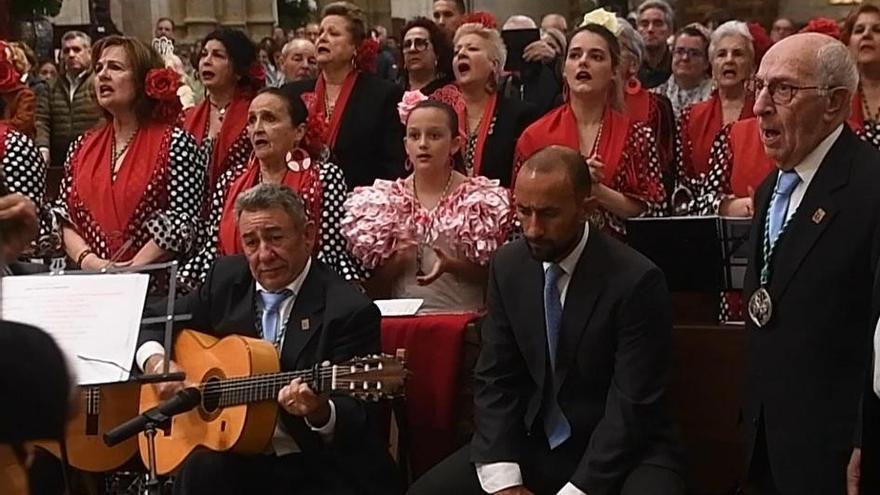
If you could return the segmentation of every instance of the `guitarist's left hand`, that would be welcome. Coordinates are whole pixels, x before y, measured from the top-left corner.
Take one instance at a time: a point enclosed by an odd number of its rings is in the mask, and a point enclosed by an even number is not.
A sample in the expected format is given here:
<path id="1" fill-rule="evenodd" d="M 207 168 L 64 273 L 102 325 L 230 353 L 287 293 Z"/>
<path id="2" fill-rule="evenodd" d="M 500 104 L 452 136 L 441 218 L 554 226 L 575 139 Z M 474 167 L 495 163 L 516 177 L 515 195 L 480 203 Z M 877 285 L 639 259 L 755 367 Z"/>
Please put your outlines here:
<path id="1" fill-rule="evenodd" d="M 295 378 L 291 383 L 280 390 L 277 399 L 280 406 L 287 412 L 292 415 L 306 418 L 311 426 L 317 428 L 321 428 L 329 422 L 331 413 L 329 402 L 327 397 L 322 395 L 316 395 L 307 384 L 303 382 L 301 378 Z"/>

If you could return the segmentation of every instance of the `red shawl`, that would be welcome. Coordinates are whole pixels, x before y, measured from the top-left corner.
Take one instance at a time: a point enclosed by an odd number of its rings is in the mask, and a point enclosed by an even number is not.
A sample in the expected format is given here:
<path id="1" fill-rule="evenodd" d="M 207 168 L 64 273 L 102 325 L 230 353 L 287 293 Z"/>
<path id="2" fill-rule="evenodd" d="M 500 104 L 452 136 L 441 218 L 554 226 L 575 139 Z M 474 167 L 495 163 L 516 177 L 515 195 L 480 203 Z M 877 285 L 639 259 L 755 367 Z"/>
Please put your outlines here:
<path id="1" fill-rule="evenodd" d="M 645 122 L 651 125 L 650 121 L 651 115 L 651 107 L 656 105 L 651 94 L 647 91 L 637 82 L 628 84 L 624 93 L 626 113 L 632 120 L 639 122 Z"/>
<path id="2" fill-rule="evenodd" d="M 230 168 L 230 164 L 226 163 L 230 151 L 233 145 L 246 130 L 250 99 L 237 91 L 225 112 L 224 118 L 213 148 L 208 177 L 209 191 L 213 187 L 220 175 Z M 207 136 L 211 105 L 210 101 L 206 98 L 202 103 L 195 107 L 189 109 L 185 112 L 183 127 L 196 138 L 197 142 L 201 144 Z"/>
<path id="3" fill-rule="evenodd" d="M 332 115 L 328 119 L 326 115 L 326 84 L 323 73 L 319 74 L 313 93 L 306 93 L 301 96 L 309 108 L 309 114 L 318 116 L 327 123 L 328 128 L 324 141 L 331 150 L 335 149 L 336 143 L 346 108 L 352 93 L 359 74 L 355 69 L 346 76 L 335 104 Z"/>
<path id="4" fill-rule="evenodd" d="M 580 151 L 580 138 L 574 113 L 569 104 L 564 104 L 549 113 L 528 127 L 520 137 L 517 143 L 517 170 L 522 163 L 539 150 L 551 145 L 561 145 Z M 631 119 L 607 107 L 604 114 L 598 151 L 599 158 L 605 163 L 604 176 L 605 185 L 611 186 L 618 168 L 631 127 Z"/>
<path id="5" fill-rule="evenodd" d="M 78 229 L 82 233 L 83 226 L 75 220 L 85 220 L 83 213 L 89 214 L 104 235 L 109 255 L 116 254 L 131 233 L 141 227 L 132 225 L 134 215 L 145 198 L 148 186 L 153 182 L 154 177 L 168 168 L 171 125 L 151 124 L 138 130 L 131 142 L 114 181 L 112 177 L 111 151 L 114 135 L 112 124 L 108 123 L 96 130 L 87 134 L 71 159 L 72 188 L 68 198 L 68 210 Z M 130 259 L 140 247 L 132 245 L 118 259 Z"/>
<path id="6" fill-rule="evenodd" d="M 860 134 L 864 130 L 865 122 L 862 98 L 860 93 L 856 92 L 852 99 L 852 109 L 851 114 L 847 121 L 850 127 L 855 133 Z"/>
<path id="7" fill-rule="evenodd" d="M 750 188 L 755 191 L 771 171 L 776 168 L 765 152 L 759 134 L 758 122 L 756 118 L 750 118 L 733 123 L 730 129 L 730 148 L 733 159 L 730 172 L 730 186 L 733 194 L 737 197 L 748 197 Z"/>
<path id="8" fill-rule="evenodd" d="M 220 255 L 230 255 L 243 253 L 234 209 L 235 201 L 240 194 L 260 183 L 260 166 L 258 161 L 253 155 L 247 166 L 247 170 L 230 185 L 224 203 L 219 224 L 218 241 L 218 250 Z M 303 197 L 310 220 L 314 221 L 320 231 L 320 225 L 322 186 L 319 175 L 319 164 L 313 161 L 307 170 L 295 171 L 288 168 L 281 182 L 297 192 Z M 317 252 L 319 243 L 315 242 L 315 252 Z M 320 239 L 319 232 L 316 239 Z"/>
<path id="9" fill-rule="evenodd" d="M 497 107 L 498 95 L 494 92 L 490 97 L 483 112 L 476 138 L 476 143 L 472 166 L 474 176 L 479 176 L 482 168 L 483 157 L 485 150 L 485 145 L 488 138 Z M 467 111 L 465 105 L 455 106 L 458 116 L 460 127 L 466 129 L 467 125 Z M 467 136 L 466 132 L 462 135 Z"/>
<path id="10" fill-rule="evenodd" d="M 720 98 L 716 91 L 710 99 L 690 106 L 686 120 L 683 124 L 681 130 L 687 136 L 682 136 L 682 143 L 690 143 L 690 153 L 685 152 L 683 157 L 684 172 L 691 178 L 697 178 L 704 174 L 708 173 L 710 155 L 712 143 L 723 126 L 723 112 Z M 740 116 L 738 120 L 754 117 L 753 109 L 754 99 L 753 94 L 747 94 Z"/>

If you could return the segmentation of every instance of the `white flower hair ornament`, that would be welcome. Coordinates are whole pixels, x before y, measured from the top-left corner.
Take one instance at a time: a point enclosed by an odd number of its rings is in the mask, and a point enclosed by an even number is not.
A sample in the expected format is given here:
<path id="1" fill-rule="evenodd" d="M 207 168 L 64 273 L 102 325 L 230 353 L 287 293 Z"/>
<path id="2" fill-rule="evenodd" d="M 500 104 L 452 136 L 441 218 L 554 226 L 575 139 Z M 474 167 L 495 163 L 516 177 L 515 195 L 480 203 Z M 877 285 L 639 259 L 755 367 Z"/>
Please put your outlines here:
<path id="1" fill-rule="evenodd" d="M 617 15 L 602 8 L 598 8 L 584 15 L 579 27 L 582 27 L 588 24 L 595 24 L 604 27 L 616 37 L 619 37 L 621 30 Z"/>

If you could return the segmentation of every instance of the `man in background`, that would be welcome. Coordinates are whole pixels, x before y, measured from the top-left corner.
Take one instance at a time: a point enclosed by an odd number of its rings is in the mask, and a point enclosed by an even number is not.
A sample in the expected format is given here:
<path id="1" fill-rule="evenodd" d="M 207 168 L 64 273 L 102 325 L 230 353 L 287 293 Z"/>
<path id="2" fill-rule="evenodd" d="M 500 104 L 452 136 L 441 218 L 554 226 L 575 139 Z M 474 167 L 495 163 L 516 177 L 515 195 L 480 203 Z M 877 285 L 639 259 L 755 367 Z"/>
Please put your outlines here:
<path id="1" fill-rule="evenodd" d="M 637 28 L 645 42 L 646 50 L 644 60 L 639 72 L 639 80 L 645 88 L 650 89 L 658 86 L 667 81 L 672 73 L 672 55 L 668 45 L 670 37 L 674 28 L 674 12 L 671 6 L 664 0 L 647 0 L 638 7 Z"/>
<path id="2" fill-rule="evenodd" d="M 314 45 L 308 39 L 295 39 L 285 44 L 282 50 L 282 63 L 281 68 L 284 74 L 286 82 L 290 82 L 315 78 L 317 74 L 316 49 Z"/>

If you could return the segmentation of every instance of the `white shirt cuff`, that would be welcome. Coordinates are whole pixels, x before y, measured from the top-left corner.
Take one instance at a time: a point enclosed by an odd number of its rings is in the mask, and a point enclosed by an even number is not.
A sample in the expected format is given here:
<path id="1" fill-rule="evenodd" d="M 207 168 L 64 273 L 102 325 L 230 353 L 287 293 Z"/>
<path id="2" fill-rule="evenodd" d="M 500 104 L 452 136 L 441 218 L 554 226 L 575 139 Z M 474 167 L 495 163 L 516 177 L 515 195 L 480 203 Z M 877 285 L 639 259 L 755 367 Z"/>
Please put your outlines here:
<path id="1" fill-rule="evenodd" d="M 873 390 L 876 396 L 880 399 L 880 360 L 877 359 L 880 358 L 880 322 L 879 320 L 877 326 L 875 329 L 874 339 L 873 344 L 874 344 L 873 363 Z"/>
<path id="2" fill-rule="evenodd" d="M 308 417 L 304 418 L 306 425 L 310 427 L 312 431 L 317 432 L 326 444 L 332 441 L 335 430 L 336 416 L 336 410 L 335 405 L 332 399 L 329 399 L 330 412 L 330 416 L 327 423 L 323 427 L 317 428 L 312 425 L 308 420 Z"/>
<path id="3" fill-rule="evenodd" d="M 558 495 L 588 495 L 579 489 L 570 482 L 563 486 L 557 494 Z"/>
<path id="4" fill-rule="evenodd" d="M 477 463 L 476 468 L 478 479 L 483 490 L 488 493 L 495 493 L 507 488 L 523 485 L 523 481 L 521 471 L 518 463 L 512 462 L 497 462 L 495 463 Z"/>
<path id="5" fill-rule="evenodd" d="M 139 369 L 143 372 L 145 372 L 146 361 L 152 356 L 156 354 L 164 355 L 164 347 L 156 341 L 148 341 L 143 344 L 136 350 L 135 361 Z"/>

